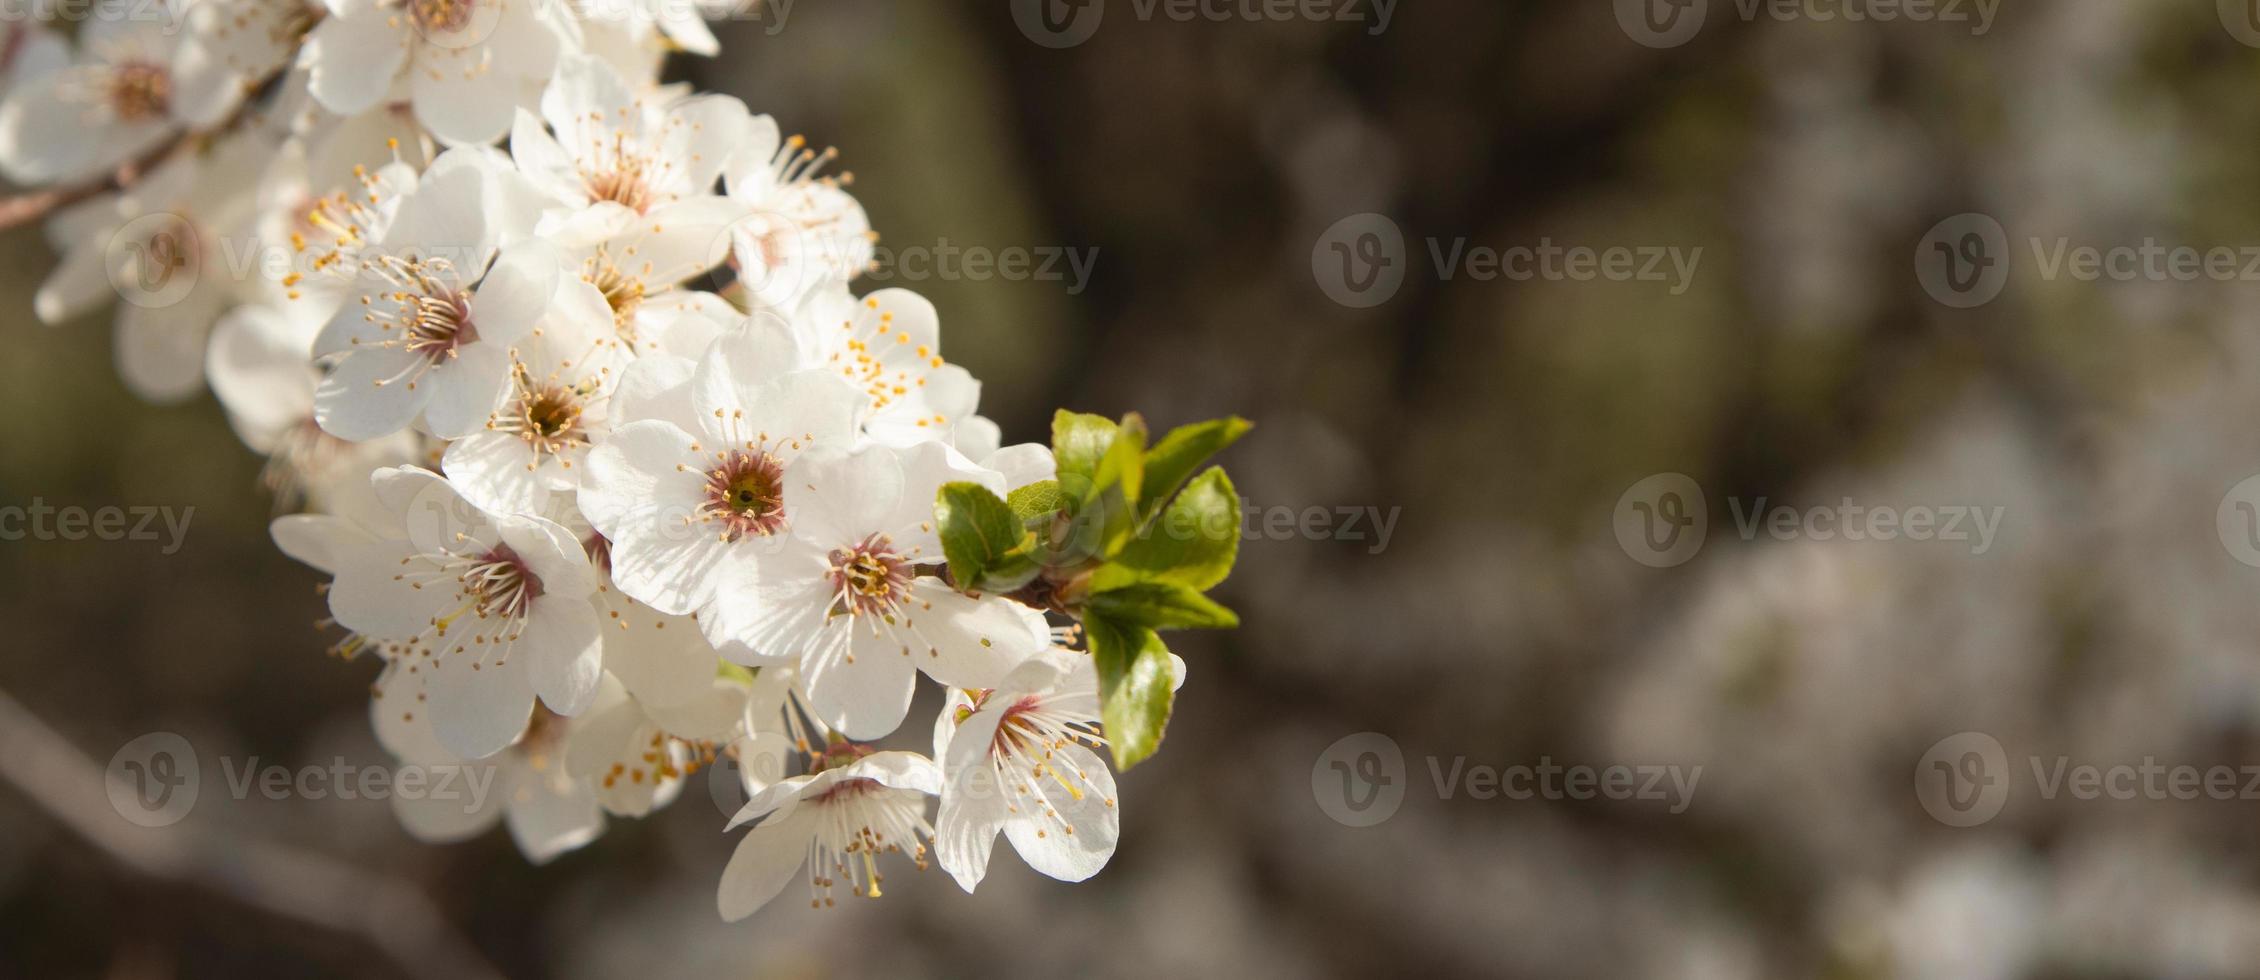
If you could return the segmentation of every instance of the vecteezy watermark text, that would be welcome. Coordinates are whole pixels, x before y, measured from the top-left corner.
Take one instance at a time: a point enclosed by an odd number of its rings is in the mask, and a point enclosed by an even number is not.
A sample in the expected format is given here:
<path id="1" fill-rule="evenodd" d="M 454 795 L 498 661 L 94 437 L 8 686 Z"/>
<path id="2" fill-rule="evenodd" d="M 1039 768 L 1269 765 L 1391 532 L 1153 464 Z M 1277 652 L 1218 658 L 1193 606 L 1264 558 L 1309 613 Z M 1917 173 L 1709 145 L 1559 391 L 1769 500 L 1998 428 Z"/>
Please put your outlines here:
<path id="1" fill-rule="evenodd" d="M 1468 236 L 1425 238 L 1424 249 L 1430 272 L 1438 281 L 1587 282 L 1658 284 L 1675 297 L 1683 294 L 1692 286 L 1705 249 L 1663 244 L 1601 244 L 1567 243 L 1545 236 L 1532 243 L 1502 245 L 1472 244 Z M 1369 308 L 1388 301 L 1399 289 L 1410 267 L 1403 231 L 1392 219 L 1375 212 L 1342 218 L 1320 235 L 1310 255 L 1314 279 L 1327 297 L 1348 308 Z"/>
<path id="2" fill-rule="evenodd" d="M 1693 39 L 1714 9 L 1745 22 L 1880 23 L 1906 22 L 1951 24 L 1965 27 L 1972 37 L 1988 34 L 2002 0 L 1733 0 L 1729 5 L 1710 0 L 1614 0 L 1615 13 L 1621 30 L 1635 42 L 1657 49 L 1676 47 Z"/>
<path id="3" fill-rule="evenodd" d="M 1398 0 L 1129 0 L 1130 15 L 1138 21 L 1279 23 L 1300 21 L 1364 24 L 1367 36 L 1377 36 L 1388 29 Z M 1026 38 L 1044 47 L 1060 49 L 1076 47 L 1094 36 L 1109 9 L 1106 0 L 1012 0 L 1012 13 L 1016 24 Z"/>
<path id="4" fill-rule="evenodd" d="M 2068 756 L 2031 754 L 2024 759 L 2039 800 L 2054 801 L 2066 798 L 2076 801 L 2249 801 L 2260 800 L 2260 764 L 2208 765 L 2163 762 L 2148 754 L 2136 762 L 2101 764 L 2074 761 Z M 2001 812 L 2020 773 L 2012 770 L 2007 752 L 1996 738 L 1984 732 L 1963 732 L 1938 740 L 1919 761 L 1914 772 L 1916 799 L 1933 818 L 1949 826 L 1970 827 L 1989 822 Z"/>
<path id="5" fill-rule="evenodd" d="M 1079 295 L 1087 288 L 1100 251 L 1098 247 L 1080 248 L 1060 245 L 991 247 L 982 245 L 958 245 L 943 237 L 931 245 L 890 246 L 883 243 L 874 246 L 872 260 L 863 277 L 875 284 L 937 281 L 1005 281 L 1066 282 L 1066 295 Z"/>
<path id="6" fill-rule="evenodd" d="M 1797 507 L 1760 498 L 1727 498 L 1734 529 L 1743 541 L 1756 541 L 1761 535 L 1775 540 L 1948 542 L 1966 545 L 1973 556 L 1983 556 L 1993 548 L 2007 508 L 1955 502 L 1902 505 L 1864 503 L 1846 495 L 1834 503 Z M 1613 513 L 1613 529 L 1621 549 L 1636 561 L 1652 567 L 1673 567 L 1692 559 L 1706 541 L 1710 525 L 1706 494 L 1697 482 L 1682 473 L 1660 473 L 1641 479 L 1621 494 Z"/>
<path id="7" fill-rule="evenodd" d="M 1580 801 L 1603 800 L 1664 802 L 1670 814 L 1682 814 L 1691 804 L 1704 767 L 1672 764 L 1564 764 L 1542 755 L 1537 763 L 1497 766 L 1469 762 L 1464 754 L 1447 758 L 1431 755 L 1424 762 L 1438 800 Z M 1409 784 L 1402 750 L 1393 739 L 1380 733 L 1364 732 L 1340 738 L 1319 755 L 1310 773 L 1314 800 L 1331 819 L 1350 827 L 1373 826 L 1390 818 L 1402 803 Z"/>
<path id="8" fill-rule="evenodd" d="M 1384 508 L 1376 505 L 1309 506 L 1305 507 L 1256 505 L 1253 501 L 1242 498 L 1242 541 L 1326 540 L 1368 542 L 1367 553 L 1378 554 L 1386 548 L 1401 513 L 1401 506 Z"/>
<path id="9" fill-rule="evenodd" d="M 461 805 L 466 813 L 482 810 L 488 803 L 499 767 L 481 763 L 358 765 L 338 756 L 327 763 L 292 767 L 251 758 L 222 757 L 219 761 L 223 787 L 238 802 L 257 796 L 269 800 L 430 800 Z M 162 827 L 182 820 L 193 808 L 203 789 L 203 768 L 192 745 L 182 735 L 156 731 L 133 739 L 114 754 L 105 772 L 105 787 L 113 808 L 121 817 L 141 827 Z"/>
<path id="10" fill-rule="evenodd" d="M 1940 221 L 1919 241 L 1914 259 L 1918 283 L 1936 301 L 1951 308 L 1966 309 L 1985 305 L 2000 295 L 2013 273 L 2023 271 L 2039 281 L 2193 283 L 2260 282 L 2260 244 L 2189 245 L 2166 242 L 2150 235 L 2133 242 L 2101 243 L 2077 242 L 2070 236 L 2025 235 L 2023 250 L 2016 248 L 2006 227 L 1989 215 L 1969 211 Z M 2029 251 L 2030 265 L 2019 264 L 2019 254 Z"/>
<path id="11" fill-rule="evenodd" d="M 167 556 L 177 553 L 196 509 L 192 505 L 178 511 L 164 506 L 105 506 L 90 508 L 74 505 L 54 506 L 35 496 L 29 505 L 0 505 L 0 542 L 31 540 L 165 541 L 160 553 Z"/>

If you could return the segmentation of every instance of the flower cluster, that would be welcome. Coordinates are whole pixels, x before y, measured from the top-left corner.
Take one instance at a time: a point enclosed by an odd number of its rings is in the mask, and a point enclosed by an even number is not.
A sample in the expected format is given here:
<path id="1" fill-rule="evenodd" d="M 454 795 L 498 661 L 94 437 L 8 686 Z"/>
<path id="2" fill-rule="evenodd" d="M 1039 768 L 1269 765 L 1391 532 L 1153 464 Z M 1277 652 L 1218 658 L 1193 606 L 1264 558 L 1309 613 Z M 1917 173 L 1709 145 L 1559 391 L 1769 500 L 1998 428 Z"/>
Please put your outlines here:
<path id="1" fill-rule="evenodd" d="M 1153 751 L 1184 668 L 1153 630 L 1232 625 L 1230 614 L 1201 595 L 1231 567 L 1238 503 L 1221 471 L 1193 470 L 1246 429 L 1237 419 L 1186 427 L 1148 448 L 1143 423 L 1061 413 L 1051 445 L 1001 445 L 999 428 L 977 414 L 980 383 L 943 356 L 938 311 L 911 290 L 854 291 L 875 237 L 833 161 L 735 99 L 657 83 L 664 51 L 714 49 L 695 12 L 632 4 L 611 12 L 545 0 L 199 0 L 98 9 L 70 43 L 32 27 L 11 46 L 0 113 L 0 173 L 64 202 L 47 224 L 62 261 L 34 300 L 46 321 L 70 320 L 117 294 L 116 361 L 129 388 L 155 402 L 211 390 L 265 467 L 280 548 L 324 573 L 337 655 L 378 662 L 371 713 L 379 741 L 405 764 L 490 767 L 503 783 L 485 806 L 398 798 L 398 817 L 419 838 L 455 841 L 504 821 L 528 858 L 541 862 L 673 800 L 694 774 L 729 760 L 750 799 L 729 826 L 751 825 L 721 878 L 721 914 L 740 919 L 775 897 L 804 866 L 813 902 L 828 906 L 835 886 L 876 897 L 884 854 L 937 861 L 970 892 L 1000 832 L 1033 869 L 1067 881 L 1091 877 L 1116 848 L 1119 800 L 1103 747 L 1125 766 Z M 920 674 L 947 692 L 929 754 L 875 747 L 906 722 Z"/>

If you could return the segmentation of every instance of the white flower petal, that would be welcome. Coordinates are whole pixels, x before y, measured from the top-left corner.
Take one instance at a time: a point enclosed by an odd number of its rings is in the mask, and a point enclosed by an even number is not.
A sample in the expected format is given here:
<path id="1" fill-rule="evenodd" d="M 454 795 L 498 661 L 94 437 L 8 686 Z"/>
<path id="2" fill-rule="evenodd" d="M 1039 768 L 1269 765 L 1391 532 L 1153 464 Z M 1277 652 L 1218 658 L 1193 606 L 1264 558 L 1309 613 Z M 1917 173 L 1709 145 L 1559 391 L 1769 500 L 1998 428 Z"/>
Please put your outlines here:
<path id="1" fill-rule="evenodd" d="M 494 826 L 504 815 L 508 798 L 500 789 L 500 765 L 487 762 L 408 762 L 394 771 L 395 786 L 401 777 L 400 768 L 418 767 L 422 789 L 415 791 L 397 790 L 391 794 L 392 809 L 406 831 L 421 842 L 440 844 L 472 839 Z M 475 785 L 487 788 L 483 796 L 474 790 Z"/>
<path id="2" fill-rule="evenodd" d="M 406 542 L 381 541 L 349 550 L 337 558 L 336 577 L 328 594 L 329 608 L 339 624 L 352 631 L 378 640 L 406 640 L 427 630 L 441 596 L 416 589 L 404 575 L 413 567 L 405 564 L 415 552 Z"/>
<path id="3" fill-rule="evenodd" d="M 239 435 L 255 450 L 269 452 L 279 437 L 312 417 L 315 376 L 309 357 L 307 337 L 281 314 L 262 306 L 244 306 L 228 313 L 213 327 L 205 368 L 213 389 Z"/>
<path id="4" fill-rule="evenodd" d="M 520 767 L 521 778 L 508 789 L 507 821 L 513 840 L 529 861 L 538 865 L 593 841 L 603 830 L 604 816 L 589 785 L 552 770 L 548 773 Z"/>
<path id="5" fill-rule="evenodd" d="M 427 708 L 431 714 L 435 734 L 447 749 L 463 759 L 483 759 L 507 747 L 525 729 L 536 698 L 527 678 L 527 652 L 522 650 L 498 658 L 487 644 L 474 649 L 466 642 L 462 651 L 454 653 L 452 646 L 421 668 L 427 675 Z"/>
<path id="6" fill-rule="evenodd" d="M 925 656 L 912 657 L 919 667 L 938 681 L 954 687 L 995 688 L 1019 664 L 1043 648 L 1042 642 L 1031 636 L 1015 602 L 992 595 L 977 599 L 957 593 L 934 579 L 913 580 L 911 606 L 929 602 L 931 607 L 918 613 L 913 621 L 917 633 L 930 645 Z"/>
<path id="7" fill-rule="evenodd" d="M 578 503 L 592 524 L 610 540 L 614 582 L 630 596 L 670 615 L 687 615 L 706 603 L 714 592 L 714 567 L 730 547 L 711 524 L 690 522 L 705 498 L 703 466 L 706 462 L 694 448 L 695 440 L 676 426 L 662 421 L 643 421 L 620 427 L 588 456 Z"/>
<path id="8" fill-rule="evenodd" d="M 323 514 L 294 514 L 276 518 L 270 525 L 270 533 L 278 548 L 287 556 L 333 576 L 346 556 L 352 549 L 376 543 L 378 537 L 347 518 Z"/>
<path id="9" fill-rule="evenodd" d="M 851 453 L 826 448 L 801 456 L 785 489 L 785 511 L 792 516 L 794 535 L 826 549 L 850 546 L 871 534 L 893 530 L 901 522 L 892 520 L 903 507 L 907 486 L 903 462 L 898 452 L 890 447 L 873 446 Z M 939 483 L 923 486 L 923 509 L 929 516 Z"/>
<path id="10" fill-rule="evenodd" d="M 918 671 L 913 661 L 923 661 L 924 655 L 885 635 L 871 636 L 868 626 L 843 617 L 832 620 L 822 634 L 831 642 L 820 643 L 805 654 L 801 664 L 810 706 L 819 718 L 851 739 L 866 740 L 881 738 L 895 730 L 907 714 Z M 837 642 L 843 635 L 849 642 Z"/>
<path id="11" fill-rule="evenodd" d="M 480 342 L 456 348 L 453 356 L 432 367 L 418 386 L 430 388 L 431 394 L 425 408 L 426 422 L 433 434 L 445 439 L 463 438 L 481 430 L 499 401 L 507 383 L 510 369 L 507 352 L 495 344 Z"/>
<path id="12" fill-rule="evenodd" d="M 393 349 L 364 348 L 348 354 L 318 385 L 315 397 L 315 416 L 322 429 L 341 439 L 357 442 L 376 439 L 404 429 L 422 412 L 434 389 L 428 384 L 410 385 L 404 378 L 421 365 L 422 356 Z"/>
<path id="13" fill-rule="evenodd" d="M 602 651 L 600 627 L 595 610 L 584 598 L 545 595 L 532 603 L 524 633 L 519 636 L 512 658 L 531 657 L 529 676 L 535 693 L 555 713 L 570 716 L 582 713 L 596 693 L 602 673 Z"/>
<path id="14" fill-rule="evenodd" d="M 781 892 L 803 863 L 808 849 L 809 829 L 788 815 L 786 819 L 766 822 L 755 827 L 739 842 L 723 872 L 718 894 L 718 910 L 725 921 L 738 921 L 749 917 Z"/>
<path id="15" fill-rule="evenodd" d="M 1114 853 L 1119 837 L 1119 808 L 1115 804 L 1116 784 L 1106 765 L 1084 746 L 1073 744 L 1055 750 L 1050 765 L 1056 769 L 1057 780 L 1031 780 L 1032 793 L 1040 794 L 1056 815 L 1056 820 L 1033 816 L 1005 823 L 1005 836 L 1031 868 L 1055 879 L 1071 882 L 1085 881 L 1102 869 Z M 1072 792 L 1062 781 L 1075 787 Z"/>
<path id="16" fill-rule="evenodd" d="M 409 29 L 405 16 L 393 24 L 393 14 L 375 5 L 356 4 L 316 25 L 304 49 L 300 63 L 310 69 L 309 92 L 324 108 L 342 115 L 354 115 L 374 106 L 389 90 L 409 54 Z"/>
<path id="17" fill-rule="evenodd" d="M 463 495 L 481 509 L 494 513 L 539 513 L 549 498 L 549 492 L 538 474 L 539 457 L 525 440 L 510 434 L 482 431 L 447 444 L 441 467 Z"/>
<path id="18" fill-rule="evenodd" d="M 502 250 L 476 290 L 471 303 L 472 322 L 477 325 L 483 342 L 516 343 L 528 334 L 556 300 L 562 275 L 562 253 L 552 244 L 539 239 L 529 239 Z"/>

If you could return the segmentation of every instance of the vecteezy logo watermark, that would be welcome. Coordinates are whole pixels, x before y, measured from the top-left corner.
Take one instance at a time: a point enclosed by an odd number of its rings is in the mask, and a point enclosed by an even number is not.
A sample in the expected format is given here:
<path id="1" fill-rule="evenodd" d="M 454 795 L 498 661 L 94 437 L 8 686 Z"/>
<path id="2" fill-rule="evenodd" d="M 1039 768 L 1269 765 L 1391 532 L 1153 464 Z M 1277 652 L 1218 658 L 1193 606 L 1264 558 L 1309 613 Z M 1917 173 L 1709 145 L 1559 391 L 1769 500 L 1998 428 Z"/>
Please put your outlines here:
<path id="1" fill-rule="evenodd" d="M 1972 37 L 1988 34 L 2002 0 L 1732 0 L 1730 7 L 1721 9 L 1747 23 L 1765 19 L 1781 23 L 1806 22 L 1888 23 L 1897 21 L 1966 25 Z M 1671 48 L 1688 42 L 1700 30 L 1712 5 L 1711 0 L 1615 0 L 1617 23 L 1627 36 L 1646 47 Z"/>
<path id="2" fill-rule="evenodd" d="M 160 553 L 169 556 L 178 552 L 196 508 L 192 505 L 177 512 L 170 507 L 148 506 L 123 507 L 107 506 L 90 509 L 78 506 L 51 507 L 42 497 L 34 497 L 29 507 L 18 505 L 0 505 L 0 541 L 13 542 L 28 539 L 43 541 L 82 541 L 90 538 L 102 541 L 166 541 Z"/>
<path id="3" fill-rule="evenodd" d="M 1916 796 L 1921 806 L 1935 819 L 1951 827 L 1970 827 L 1990 821 L 2005 805 L 2008 795 L 2008 770 L 2006 753 L 2000 743 L 1990 735 L 1978 732 L 1962 732 L 1937 741 L 1918 762 L 1914 774 Z"/>
<path id="4" fill-rule="evenodd" d="M 1371 542 L 1366 549 L 1368 554 L 1378 554 L 1385 550 L 1401 513 L 1401 506 L 1384 508 L 1376 505 L 1311 506 L 1299 508 L 1287 505 L 1262 506 L 1242 497 L 1242 541 L 1286 540 Z M 1166 532 L 1188 541 L 1192 535 L 1165 526 L 1167 521 L 1158 521 L 1141 533 Z"/>
<path id="5" fill-rule="evenodd" d="M 303 799 L 378 800 L 393 798 L 460 802 L 467 813 L 483 810 L 491 796 L 498 768 L 488 763 L 376 766 L 356 765 L 339 756 L 326 763 L 292 767 L 262 762 L 256 756 L 245 759 L 223 757 L 218 761 L 228 795 L 239 802 L 256 795 L 269 800 Z M 136 737 L 113 755 L 105 774 L 106 790 L 113 808 L 128 821 L 144 827 L 162 827 L 182 820 L 196 804 L 202 787 L 201 765 L 189 741 L 173 732 L 155 732 Z"/>
<path id="6" fill-rule="evenodd" d="M 1536 765 L 1470 765 L 1465 755 L 1446 758 L 1430 755 L 1424 761 L 1438 799 L 1584 801 L 1596 799 L 1662 801 L 1675 816 L 1687 810 L 1702 773 L 1702 766 L 1557 764 L 1550 756 L 1542 756 Z M 1329 817 L 1346 826 L 1365 827 L 1379 824 L 1397 812 L 1408 786 L 1402 750 L 1385 734 L 1366 732 L 1347 736 L 1330 745 L 1315 761 L 1311 776 L 1314 800 Z"/>
<path id="7" fill-rule="evenodd" d="M 1614 510 L 1613 529 L 1623 552 L 1642 564 L 1658 568 L 1674 567 L 1693 558 L 1703 545 L 1707 532 L 1707 504 L 1700 484 L 1682 473 L 1661 473 L 1644 478 L 1621 494 Z"/>
<path id="8" fill-rule="evenodd" d="M 1999 295 L 2008 278 L 2010 257 L 2007 233 L 1998 221 L 1987 215 L 1973 212 L 1950 217 L 1933 226 L 1919 243 L 1915 255 L 1917 279 L 1927 293 L 1939 303 L 1959 310 L 1985 305 Z"/>
<path id="9" fill-rule="evenodd" d="M 2043 281 L 2188 283 L 2195 282 L 2260 282 L 2260 245 L 2198 247 L 2165 243 L 2148 236 L 2139 242 L 2099 245 L 2073 242 L 2068 236 L 2030 236 L 2024 240 L 2032 255 L 2028 272 Z M 1915 257 L 1918 282 L 1940 304 L 1963 309 L 1984 305 L 1998 296 L 2016 264 L 2008 232 L 1994 219 L 1981 213 L 1966 213 L 1941 221 L 1921 240 Z"/>
<path id="10" fill-rule="evenodd" d="M 1615 0 L 1614 7 L 1620 29 L 1633 40 L 1648 47 L 1662 49 L 1676 47 L 1690 41 L 1701 28 L 1708 12 L 1708 0 Z"/>
<path id="11" fill-rule="evenodd" d="M 165 0 L 0 0 L 0 23 L 35 23 L 42 24 L 104 22 L 154 23 L 164 25 L 162 34 L 169 37 L 178 33 L 187 15 L 182 6 Z"/>
<path id="12" fill-rule="evenodd" d="M 183 736 L 167 732 L 154 732 L 133 739 L 114 754 L 105 771 L 105 788 L 112 807 L 125 820 L 143 827 L 164 827 L 179 821 L 193 808 L 199 789 L 199 762 L 192 747 Z"/>
<path id="13" fill-rule="evenodd" d="M 1588 245 L 1559 243 L 1547 236 L 1534 244 L 1471 247 L 1466 236 L 1451 238 L 1431 237 L 1423 240 L 1434 277 L 1445 283 L 1464 278 L 1476 281 L 1661 283 L 1676 297 L 1691 287 L 1704 249 L 1664 245 Z M 1328 228 L 1314 243 L 1311 258 L 1313 277 L 1327 297 L 1347 308 L 1368 308 L 1388 301 L 1399 290 L 1410 265 L 1402 231 L 1390 218 L 1373 212 L 1346 217 Z"/>
<path id="14" fill-rule="evenodd" d="M 1677 297 L 1690 288 L 1704 251 L 1700 245 L 1690 249 L 1669 245 L 1603 246 L 1563 245 L 1544 237 L 1535 245 L 1517 245 L 1499 249 L 1484 246 L 1468 249 L 1466 237 L 1453 239 L 1448 253 L 1441 239 L 1428 239 L 1429 252 L 1439 280 L 1450 281 L 1462 273 L 1474 280 L 1605 282 L 1669 283 L 1669 294 Z"/>
<path id="15" fill-rule="evenodd" d="M 2216 510 L 2216 530 L 2219 541 L 2231 557 L 2245 565 L 2260 568 L 2260 474 L 2238 482 L 2224 494 Z"/>
<path id="16" fill-rule="evenodd" d="M 2220 21 L 2229 34 L 2241 43 L 2253 47 L 2260 47 L 2260 0 L 2215 0 Z"/>
<path id="17" fill-rule="evenodd" d="M 957 245 L 942 237 L 933 245 L 890 246 L 883 244 L 874 246 L 872 258 L 862 275 L 872 285 L 925 282 L 933 280 L 984 282 L 994 280 L 1011 281 L 1066 282 L 1066 295 L 1079 295 L 1087 288 L 1100 251 L 1098 247 L 1082 248 L 1048 245 L 1034 247 Z"/>
<path id="18" fill-rule="evenodd" d="M 1384 32 L 1391 21 L 1397 0 L 1128 0 L 1133 17 L 1143 23 L 1159 18 L 1181 23 L 1324 21 L 1365 24 L 1369 37 Z M 1078 46 L 1096 33 L 1105 12 L 1106 0 L 1013 0 L 1012 11 L 1016 24 L 1027 38 L 1046 47 L 1060 49 Z"/>
<path id="19" fill-rule="evenodd" d="M 1965 504 L 1870 505 L 1845 496 L 1834 504 L 1799 508 L 1777 503 L 1761 496 L 1747 501 L 1738 497 L 1726 498 L 1736 532 L 1743 541 L 1755 541 L 1761 536 L 1783 541 L 1801 538 L 1819 541 L 1841 540 L 1854 542 L 1900 540 L 1967 543 L 1973 557 L 1989 553 L 2006 514 L 2006 507 Z M 1649 567 L 1672 567 L 1690 560 L 1703 545 L 1708 529 L 1704 495 L 1699 485 L 1683 474 L 1665 473 L 1643 478 L 1619 496 L 1613 515 L 1613 530 L 1620 546 L 1628 556 Z"/>
<path id="20" fill-rule="evenodd" d="M 711 0 L 564 0 L 564 6 L 576 13 L 580 22 L 625 23 L 651 23 L 669 25 L 726 21 L 760 23 L 765 36 L 775 36 L 785 31 L 797 0 L 728 0 L 722 3 Z"/>
<path id="21" fill-rule="evenodd" d="M 2146 754 L 2139 762 L 2102 765 L 2074 762 L 2069 756 L 2026 756 L 2037 797 L 2048 802 L 2064 797 L 2083 802 L 2107 799 L 2117 801 L 2260 801 L 2260 764 L 2214 765 L 2168 764 Z M 1962 732 L 1940 740 L 1928 750 L 1916 766 L 1915 787 L 1918 801 L 1933 818 L 1953 827 L 1975 827 L 1996 818 L 2006 803 L 2016 775 L 2000 742 L 1984 732 Z"/>
<path id="22" fill-rule="evenodd" d="M 748 787 L 758 790 L 786 778 L 789 761 L 796 753 L 793 742 L 781 733 L 765 732 L 732 743 L 717 755 L 713 763 L 705 767 L 706 787 L 711 801 L 724 817 L 734 817 L 751 798 Z"/>
<path id="23" fill-rule="evenodd" d="M 1348 735 L 1329 746 L 1315 762 L 1310 776 L 1313 796 L 1321 810 L 1338 823 L 1351 827 L 1370 827 L 1387 820 L 1400 808 L 1406 791 L 1406 773 L 1402 752 L 1394 740 L 1375 731 Z"/>
<path id="24" fill-rule="evenodd" d="M 1402 231 L 1388 216 L 1367 212 L 1346 217 L 1331 225 L 1312 247 L 1311 265 L 1315 281 L 1328 298 L 1345 307 L 1359 309 L 1374 307 L 1391 299 L 1402 285 L 1408 263 Z"/>
<path id="25" fill-rule="evenodd" d="M 1078 46 L 1095 34 L 1104 16 L 1105 0 L 1013 0 L 1011 9 L 1016 24 L 1026 37 L 1045 48 L 1062 49 Z"/>
<path id="26" fill-rule="evenodd" d="M 178 303 L 193 290 L 201 274 L 202 244 L 196 228 L 185 218 L 172 212 L 157 212 L 140 216 L 121 225 L 105 246 L 106 269 L 113 291 L 126 303 L 145 308 L 166 308 Z"/>

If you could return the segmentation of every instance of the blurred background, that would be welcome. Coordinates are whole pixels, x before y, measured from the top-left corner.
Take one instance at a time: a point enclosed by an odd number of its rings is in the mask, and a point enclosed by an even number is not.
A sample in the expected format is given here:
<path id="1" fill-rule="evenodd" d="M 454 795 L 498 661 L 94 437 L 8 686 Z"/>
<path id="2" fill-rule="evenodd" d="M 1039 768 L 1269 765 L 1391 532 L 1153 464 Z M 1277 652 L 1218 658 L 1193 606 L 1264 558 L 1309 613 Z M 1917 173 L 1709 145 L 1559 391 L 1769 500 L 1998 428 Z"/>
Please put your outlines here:
<path id="1" fill-rule="evenodd" d="M 1460 3 L 1328 4 L 1325 18 L 1216 1 L 1217 21 L 1128 0 L 1060 6 L 804 0 L 717 25 L 726 55 L 673 70 L 841 151 L 888 255 L 1019 250 L 1054 275 L 951 274 L 898 262 L 871 281 L 926 292 L 1009 441 L 1043 440 L 1052 408 L 1143 413 L 1160 427 L 1235 412 L 1260 427 L 1224 457 L 1252 513 L 1237 573 L 1220 590 L 1245 627 L 1173 640 L 1191 668 L 1164 751 L 1122 779 L 1123 845 L 1093 882 L 1053 883 L 1001 850 L 974 898 L 937 871 L 891 875 L 886 899 L 817 912 L 785 901 L 736 926 L 717 920 L 712 893 L 733 840 L 701 790 L 546 866 L 528 866 L 501 831 L 454 847 L 416 844 L 379 801 L 228 799 L 214 761 L 383 764 L 366 722 L 371 665 L 325 658 L 317 575 L 273 550 L 254 458 L 210 401 L 152 411 L 115 380 L 106 315 L 53 331 L 35 324 L 28 297 L 54 260 L 32 230 L 0 239 L 0 502 L 195 508 L 184 543 L 24 541 L 0 544 L 0 689 L 97 766 L 143 732 L 180 732 L 204 758 L 206 793 L 178 828 L 105 827 L 164 866 L 168 833 L 219 842 L 219 876 L 266 867 L 355 916 L 328 925 L 119 859 L 0 782 L 0 975 L 39 976 L 402 975 L 362 931 L 395 931 L 523 977 L 888 976 L 2201 977 L 2260 976 L 2260 804 L 2239 767 L 2260 763 L 2260 498 L 2260 323 L 2260 14 L 2226 2 L 1950 3 L 1888 21 L 1819 16 L 1883 4 Z M 1551 763 L 1693 774 L 1686 798 L 1487 798 L 1457 774 Z M 2082 799 L 2042 771 L 2137 764 L 2236 770 L 2235 793 Z M 1457 256 L 1547 245 L 1665 256 L 1658 274 L 1489 276 Z M 2079 274 L 2050 255 L 2144 247 L 2231 253 L 2212 273 Z M 1812 509 L 1973 514 L 1961 529 L 1845 537 Z M 1994 750 L 1975 818 L 1958 788 L 1924 789 L 1932 765 L 1983 757 Z M 1361 732 L 1394 749 L 1338 770 L 1339 740 Z M 49 750 L 18 735 L 0 747 L 19 776 Z M 1700 546 L 1642 547 L 1658 516 Z M 1342 804 L 1400 789 L 1386 820 Z"/>

